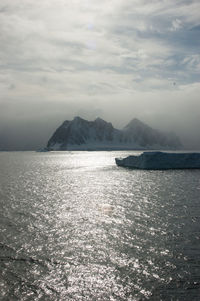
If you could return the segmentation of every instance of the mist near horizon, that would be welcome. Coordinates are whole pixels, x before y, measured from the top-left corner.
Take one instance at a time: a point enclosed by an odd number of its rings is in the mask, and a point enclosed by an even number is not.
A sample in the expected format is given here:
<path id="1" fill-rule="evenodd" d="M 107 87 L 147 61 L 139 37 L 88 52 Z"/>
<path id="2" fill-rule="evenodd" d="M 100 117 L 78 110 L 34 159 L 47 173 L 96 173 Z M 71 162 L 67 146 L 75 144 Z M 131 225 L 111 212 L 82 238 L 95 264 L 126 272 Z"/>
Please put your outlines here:
<path id="1" fill-rule="evenodd" d="M 57 120 L 54 115 L 51 119 L 38 120 L 37 122 L 31 121 L 12 123 L 12 120 L 8 123 L 3 124 L 0 131 L 0 150 L 7 151 L 13 151 L 36 150 L 42 148 L 46 146 L 48 141 L 57 128 L 66 120 L 73 120 L 74 117 L 64 119 L 64 115 L 62 120 Z M 173 129 L 171 122 L 170 124 L 164 123 L 164 118 L 162 121 L 162 114 L 156 119 L 150 118 L 149 123 L 145 122 L 142 118 L 138 119 L 154 129 L 164 133 L 171 132 L 177 135 L 181 141 L 183 149 L 200 150 L 200 139 L 198 140 L 199 135 L 197 123 L 195 125 L 195 120 L 192 119 L 194 127 L 187 128 L 187 125 L 183 124 L 182 128 L 180 128 L 180 124 L 177 123 Z M 111 122 L 114 127 L 118 129 L 121 129 L 127 125 L 130 120 L 125 121 L 127 122 L 115 121 L 114 123 L 109 120 L 104 120 L 108 122 Z M 91 121 L 98 117 L 98 115 L 94 115 L 94 118 L 88 118 L 91 114 L 85 114 L 84 119 Z"/>
<path id="2" fill-rule="evenodd" d="M 120 129 L 135 117 L 153 128 L 163 131 L 173 131 L 179 136 L 186 148 L 195 149 L 200 149 L 200 104 L 199 100 L 200 88 L 199 78 L 200 74 L 199 38 L 200 28 L 200 5 L 199 1 L 144 1 L 102 1 L 69 1 L 54 0 L 37 4 L 33 1 L 18 0 L 14 2 L 10 0 L 2 0 L 0 4 L 0 59 L 0 150 L 32 150 L 45 146 L 48 140 L 57 127 L 65 120 L 72 120 L 76 115 L 88 120 L 99 117 L 112 123 L 114 127 Z"/>

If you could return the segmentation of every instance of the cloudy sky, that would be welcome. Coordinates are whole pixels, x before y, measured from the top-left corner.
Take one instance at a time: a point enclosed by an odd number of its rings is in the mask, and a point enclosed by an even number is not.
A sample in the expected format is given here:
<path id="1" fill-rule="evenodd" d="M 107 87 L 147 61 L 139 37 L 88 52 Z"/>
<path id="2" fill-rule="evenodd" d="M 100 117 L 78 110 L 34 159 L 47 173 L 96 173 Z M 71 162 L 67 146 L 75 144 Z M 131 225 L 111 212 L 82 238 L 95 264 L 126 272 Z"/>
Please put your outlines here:
<path id="1" fill-rule="evenodd" d="M 58 125 L 65 119 L 71 119 L 77 115 L 92 120 L 98 116 L 112 122 L 114 126 L 120 128 L 133 118 L 136 117 L 154 127 L 164 130 L 174 130 L 184 138 L 189 137 L 193 145 L 200 145 L 200 84 L 199 80 L 200 72 L 200 1 L 166 0 L 45 0 L 38 1 L 31 0 L 0 0 L 0 149 L 5 148 L 14 149 L 38 147 L 45 144 L 49 137 Z"/>

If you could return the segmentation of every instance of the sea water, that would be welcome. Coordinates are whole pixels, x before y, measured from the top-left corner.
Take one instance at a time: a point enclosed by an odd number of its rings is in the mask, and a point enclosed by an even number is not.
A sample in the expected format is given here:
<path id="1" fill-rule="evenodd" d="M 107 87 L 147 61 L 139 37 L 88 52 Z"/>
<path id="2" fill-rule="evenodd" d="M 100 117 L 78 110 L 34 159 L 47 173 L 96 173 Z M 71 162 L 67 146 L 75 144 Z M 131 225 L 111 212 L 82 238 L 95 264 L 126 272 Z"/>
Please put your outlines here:
<path id="1" fill-rule="evenodd" d="M 51 152 L 47 153 L 21 152 L 0 152 L 0 300 L 10 301 L 19 300 L 76 300 L 84 301 L 121 300 L 125 301 L 144 300 L 178 300 L 183 301 L 200 300 L 200 170 L 179 170 L 157 171 L 131 170 L 116 166 L 113 158 L 138 153 L 136 152 L 119 152 Z"/>

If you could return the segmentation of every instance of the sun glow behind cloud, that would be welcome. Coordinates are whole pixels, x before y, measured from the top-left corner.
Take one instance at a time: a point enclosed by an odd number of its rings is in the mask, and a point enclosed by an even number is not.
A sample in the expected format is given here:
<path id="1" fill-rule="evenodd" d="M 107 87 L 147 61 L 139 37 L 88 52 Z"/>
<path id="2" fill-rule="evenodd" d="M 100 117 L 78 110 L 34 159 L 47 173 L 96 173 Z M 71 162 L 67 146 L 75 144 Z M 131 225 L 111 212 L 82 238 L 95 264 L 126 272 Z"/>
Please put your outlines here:
<path id="1" fill-rule="evenodd" d="M 15 122 L 43 119 L 47 120 L 49 131 L 63 119 L 72 117 L 80 111 L 87 117 L 92 118 L 98 112 L 102 112 L 100 116 L 120 125 L 134 117 L 140 117 L 147 122 L 160 124 L 160 116 L 165 116 L 163 121 L 166 125 L 170 116 L 172 120 L 171 124 L 176 125 L 180 120 L 180 110 L 183 118 L 190 120 L 200 112 L 200 106 L 196 101 L 200 91 L 199 81 L 200 69 L 199 39 L 200 25 L 200 1 L 165 1 L 113 0 L 107 1 L 87 0 L 53 0 L 37 2 L 30 0 L 1 0 L 0 7 L 0 57 L 1 123 L 9 122 L 14 125 Z M 188 114 L 188 105 L 191 109 Z"/>

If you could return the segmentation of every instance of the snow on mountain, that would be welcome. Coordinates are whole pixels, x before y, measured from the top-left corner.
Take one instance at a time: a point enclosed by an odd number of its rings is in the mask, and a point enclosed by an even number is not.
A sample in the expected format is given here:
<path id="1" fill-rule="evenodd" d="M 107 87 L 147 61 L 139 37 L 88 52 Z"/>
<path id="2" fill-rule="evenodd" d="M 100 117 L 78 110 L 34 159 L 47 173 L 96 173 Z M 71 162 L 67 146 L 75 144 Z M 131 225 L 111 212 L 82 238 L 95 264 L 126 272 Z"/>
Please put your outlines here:
<path id="1" fill-rule="evenodd" d="M 103 150 L 110 149 L 108 150 L 117 149 L 135 149 L 166 148 L 177 148 L 181 146 L 179 139 L 173 134 L 165 134 L 153 129 L 139 120 L 134 118 L 124 129 L 120 130 L 114 128 L 111 123 L 107 122 L 100 118 L 98 118 L 93 121 L 88 121 L 77 116 L 71 121 L 64 121 L 62 125 L 57 129 L 48 142 L 47 147 L 50 150 Z"/>
<path id="2" fill-rule="evenodd" d="M 138 143 L 140 145 L 145 148 L 145 147 L 149 148 L 149 146 L 156 146 L 156 145 L 164 147 L 169 147 L 171 146 L 177 148 L 181 146 L 181 144 L 179 140 L 174 133 L 164 133 L 154 129 L 142 122 L 136 118 L 133 119 L 133 120 L 129 122 L 127 126 L 123 129 L 124 134 L 130 141 L 134 141 Z"/>

